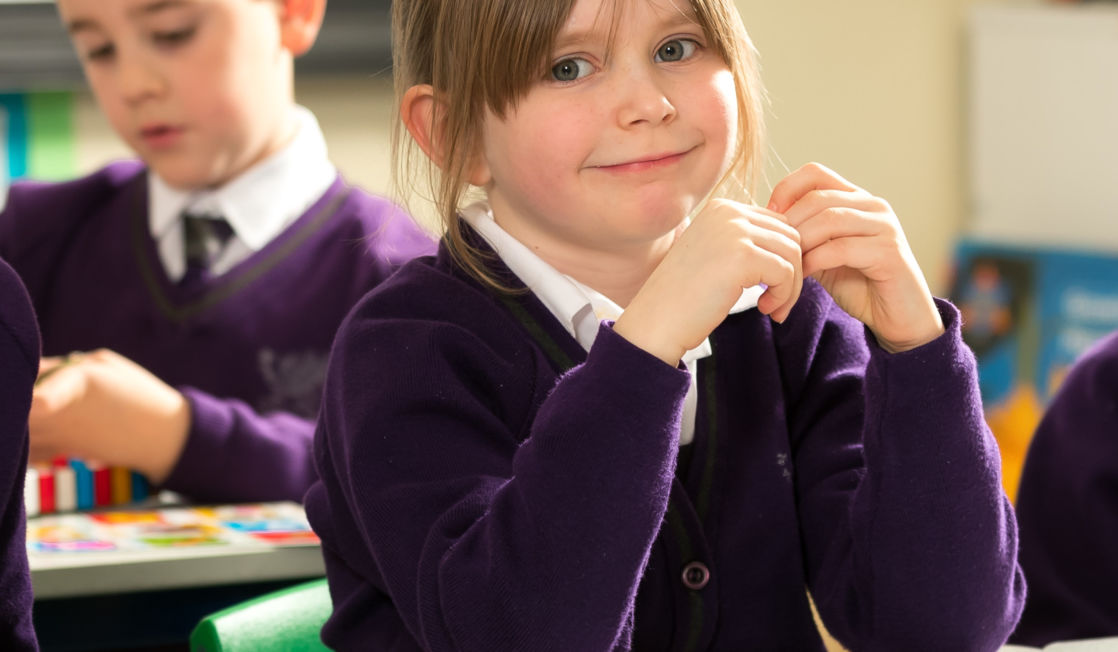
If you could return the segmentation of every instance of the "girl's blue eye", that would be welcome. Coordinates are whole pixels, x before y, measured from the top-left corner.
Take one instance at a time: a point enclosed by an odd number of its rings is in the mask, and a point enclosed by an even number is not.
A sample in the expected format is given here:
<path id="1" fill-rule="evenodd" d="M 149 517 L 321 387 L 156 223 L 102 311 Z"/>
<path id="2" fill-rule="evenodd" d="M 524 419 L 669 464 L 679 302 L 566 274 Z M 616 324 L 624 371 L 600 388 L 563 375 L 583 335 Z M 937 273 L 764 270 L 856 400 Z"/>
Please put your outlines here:
<path id="1" fill-rule="evenodd" d="M 584 59 L 578 58 L 569 58 L 560 61 L 553 66 L 551 70 L 551 74 L 553 79 L 560 82 L 571 82 L 591 73 L 593 70 L 592 65 Z"/>
<path id="2" fill-rule="evenodd" d="M 673 39 L 662 44 L 658 49 L 655 56 L 656 62 L 671 62 L 680 61 L 691 57 L 694 53 L 697 47 L 697 42 L 687 39 Z"/>

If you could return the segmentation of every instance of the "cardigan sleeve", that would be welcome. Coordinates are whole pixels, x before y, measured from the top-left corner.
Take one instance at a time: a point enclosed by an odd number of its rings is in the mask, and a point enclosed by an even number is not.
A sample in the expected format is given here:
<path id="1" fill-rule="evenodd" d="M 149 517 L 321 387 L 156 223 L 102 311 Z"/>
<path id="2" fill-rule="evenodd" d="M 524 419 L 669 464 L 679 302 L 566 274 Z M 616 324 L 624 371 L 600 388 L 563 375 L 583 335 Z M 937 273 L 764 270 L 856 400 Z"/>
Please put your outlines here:
<path id="1" fill-rule="evenodd" d="M 339 335 L 328 376 L 318 435 L 320 473 L 329 492 L 330 513 L 310 516 L 330 530 L 353 518 L 359 541 L 323 541 L 326 546 L 348 547 L 346 563 L 358 556 L 371 558 L 380 577 L 365 580 L 382 585 L 407 628 L 425 650 L 603 650 L 627 643 L 637 585 L 667 506 L 683 399 L 689 386 L 688 374 L 638 349 L 603 325 L 586 361 L 555 381 L 553 372 L 520 345 L 518 356 L 495 350 L 476 335 L 446 323 L 382 320 L 352 324 Z M 346 606 L 363 588 L 346 586 L 330 577 L 336 612 L 323 631 L 323 641 L 341 650 L 367 646 L 345 624 L 371 616 Z"/>
<path id="2" fill-rule="evenodd" d="M 259 501 L 286 500 L 301 501 L 316 477 L 313 456 L 314 421 L 285 412 L 259 414 L 241 400 L 216 397 L 191 387 L 179 387 L 191 408 L 191 426 L 182 453 L 162 487 L 202 501 Z"/>
<path id="3" fill-rule="evenodd" d="M 878 346 L 872 334 L 824 297 L 815 307 L 822 313 L 811 360 L 790 417 L 794 432 L 797 495 L 809 587 L 826 626 L 847 647 L 858 650 L 995 650 L 1004 643 L 1020 616 L 1026 587 L 1017 562 L 1017 528 L 1013 510 L 1001 487 L 998 447 L 984 421 L 974 357 L 961 340 L 958 312 L 950 304 L 936 300 L 947 330 L 939 339 L 907 352 L 889 354 Z"/>

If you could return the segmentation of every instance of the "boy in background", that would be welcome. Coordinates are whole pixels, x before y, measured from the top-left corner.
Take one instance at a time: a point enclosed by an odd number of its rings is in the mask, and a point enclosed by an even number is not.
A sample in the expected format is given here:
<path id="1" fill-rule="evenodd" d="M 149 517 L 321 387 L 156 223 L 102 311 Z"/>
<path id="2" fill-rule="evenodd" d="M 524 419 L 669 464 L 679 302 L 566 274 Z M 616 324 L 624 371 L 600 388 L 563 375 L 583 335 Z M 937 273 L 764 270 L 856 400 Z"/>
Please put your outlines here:
<path id="1" fill-rule="evenodd" d="M 323 18 L 324 0 L 61 0 L 57 4 L 96 100 L 115 130 L 141 160 L 114 163 L 88 177 L 61 184 L 16 183 L 0 216 L 0 251 L 26 283 L 42 329 L 44 378 L 35 391 L 30 414 L 30 459 L 41 462 L 62 455 L 137 469 L 153 483 L 197 499 L 218 501 L 299 500 L 314 478 L 311 443 L 326 359 L 336 328 L 352 305 L 405 261 L 434 246 L 395 205 L 346 185 L 330 162 L 314 115 L 294 102 L 293 60 L 312 46 Z"/>

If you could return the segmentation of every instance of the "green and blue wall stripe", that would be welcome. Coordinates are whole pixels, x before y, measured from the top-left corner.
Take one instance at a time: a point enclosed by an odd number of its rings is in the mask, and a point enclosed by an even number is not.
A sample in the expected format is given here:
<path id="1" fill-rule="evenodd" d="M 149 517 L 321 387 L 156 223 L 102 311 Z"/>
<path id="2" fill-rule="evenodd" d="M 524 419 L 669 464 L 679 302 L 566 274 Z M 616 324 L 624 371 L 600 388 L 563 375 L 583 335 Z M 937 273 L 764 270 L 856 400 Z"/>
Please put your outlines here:
<path id="1" fill-rule="evenodd" d="M 74 176 L 76 168 L 72 111 L 72 93 L 64 91 L 57 92 L 0 93 L 0 123 L 5 131 L 0 139 L 6 146 L 0 150 L 0 164 L 7 168 L 0 176 L 8 181 L 27 177 L 44 180 L 60 180 Z"/>

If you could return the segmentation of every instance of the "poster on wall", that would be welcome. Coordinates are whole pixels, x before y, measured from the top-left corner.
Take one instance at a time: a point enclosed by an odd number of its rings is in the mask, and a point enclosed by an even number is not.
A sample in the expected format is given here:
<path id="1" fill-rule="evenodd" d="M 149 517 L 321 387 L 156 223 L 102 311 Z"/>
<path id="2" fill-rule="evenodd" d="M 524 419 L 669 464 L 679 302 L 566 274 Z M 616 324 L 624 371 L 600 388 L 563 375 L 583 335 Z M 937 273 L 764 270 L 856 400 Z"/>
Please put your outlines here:
<path id="1" fill-rule="evenodd" d="M 1047 404 L 1076 358 L 1101 337 L 1118 327 L 1118 253 L 999 244 L 976 240 L 964 240 L 957 249 L 952 299 L 963 315 L 963 337 L 975 353 L 979 366 L 979 382 L 987 421 L 997 440 L 1002 456 L 1003 478 L 1007 494 L 1014 498 L 1030 440 Z"/>
<path id="2" fill-rule="evenodd" d="M 8 144 L 7 127 L 8 121 L 7 110 L 2 106 L 0 106 L 0 211 L 5 206 L 10 177 L 10 173 L 8 169 Z"/>
<path id="3" fill-rule="evenodd" d="M 43 180 L 61 180 L 75 176 L 75 161 L 72 110 L 72 95 L 68 92 L 35 92 L 31 93 L 0 93 L 0 210 L 6 201 L 7 189 L 11 182 L 23 178 L 33 178 Z"/>
<path id="4" fill-rule="evenodd" d="M 14 94 L 0 94 L 0 209 L 2 209 L 6 201 L 8 187 L 12 180 L 24 176 L 26 169 L 26 149 L 25 102 L 22 95 Z"/>

